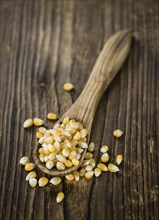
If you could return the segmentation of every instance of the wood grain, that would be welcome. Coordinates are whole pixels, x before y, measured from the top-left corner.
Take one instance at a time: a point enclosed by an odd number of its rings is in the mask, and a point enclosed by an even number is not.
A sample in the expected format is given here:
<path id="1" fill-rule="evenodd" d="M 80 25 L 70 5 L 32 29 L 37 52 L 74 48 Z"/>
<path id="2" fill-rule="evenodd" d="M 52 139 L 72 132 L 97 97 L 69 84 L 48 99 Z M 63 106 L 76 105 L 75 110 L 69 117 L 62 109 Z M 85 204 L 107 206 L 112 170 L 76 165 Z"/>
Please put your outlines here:
<path id="1" fill-rule="evenodd" d="M 158 96 L 159 92 L 159 79 L 158 75 L 159 63 L 158 59 L 159 37 L 159 1 L 116 0 L 96 1 L 15 1 L 11 1 L 0 1 L 0 92 L 1 96 L 0 141 L 0 219 L 6 220 L 33 219 L 73 220 L 80 219 L 85 220 L 126 219 L 157 220 L 159 215 L 158 203 L 159 199 L 159 102 Z M 96 143 L 95 156 L 97 162 L 99 158 L 99 149 L 102 144 L 108 144 L 110 148 L 111 161 L 115 161 L 115 156 L 120 153 L 124 155 L 124 159 L 120 173 L 116 175 L 108 173 L 104 174 L 99 178 L 95 178 L 90 181 L 82 180 L 78 183 L 73 182 L 68 184 L 64 179 L 61 186 L 31 189 L 25 181 L 26 172 L 18 163 L 19 159 L 24 155 L 28 155 L 32 159 L 32 153 L 34 146 L 35 129 L 28 129 L 27 131 L 22 128 L 23 122 L 26 118 L 38 116 L 45 119 L 47 112 L 53 111 L 61 115 L 75 102 L 85 85 L 97 57 L 106 40 L 115 32 L 128 27 L 134 31 L 135 37 L 131 53 L 121 72 L 112 82 L 99 104 L 94 120 L 91 138 Z M 65 81 L 71 81 L 75 86 L 75 91 L 68 93 L 64 92 L 62 86 Z M 117 142 L 112 136 L 112 132 L 116 127 L 124 131 L 124 137 Z M 55 196 L 62 189 L 66 196 L 64 202 L 56 205 Z M 38 169 L 38 176 L 43 175 Z M 46 120 L 48 126 L 53 125 Z"/>

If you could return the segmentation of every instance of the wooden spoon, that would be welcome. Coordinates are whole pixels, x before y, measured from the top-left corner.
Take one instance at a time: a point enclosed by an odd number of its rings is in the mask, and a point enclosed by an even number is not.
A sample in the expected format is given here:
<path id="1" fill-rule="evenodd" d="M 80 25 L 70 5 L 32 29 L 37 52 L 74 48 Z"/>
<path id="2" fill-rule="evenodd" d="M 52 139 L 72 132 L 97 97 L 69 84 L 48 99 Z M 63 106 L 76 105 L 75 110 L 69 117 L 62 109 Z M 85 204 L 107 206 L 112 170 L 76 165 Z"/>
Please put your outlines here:
<path id="1" fill-rule="evenodd" d="M 65 117 L 73 118 L 82 123 L 83 127 L 89 131 L 88 140 L 87 142 L 89 142 L 92 125 L 97 106 L 102 95 L 116 75 L 119 70 L 122 66 L 129 52 L 132 40 L 132 33 L 128 30 L 122 30 L 111 36 L 105 45 L 98 58 L 93 69 L 89 78 L 81 94 L 75 102 L 70 108 L 56 123 L 61 123 Z M 60 171 L 55 168 L 50 169 L 52 170 L 47 169 L 43 163 L 39 159 L 38 152 L 39 144 L 37 143 L 34 149 L 33 154 L 34 159 L 36 164 L 43 172 L 53 176 L 59 176 L 66 175 L 78 169 L 82 162 L 86 153 L 87 149 L 83 152 L 81 157 L 79 166 L 74 166 L 70 168 L 66 168 L 65 170 Z"/>

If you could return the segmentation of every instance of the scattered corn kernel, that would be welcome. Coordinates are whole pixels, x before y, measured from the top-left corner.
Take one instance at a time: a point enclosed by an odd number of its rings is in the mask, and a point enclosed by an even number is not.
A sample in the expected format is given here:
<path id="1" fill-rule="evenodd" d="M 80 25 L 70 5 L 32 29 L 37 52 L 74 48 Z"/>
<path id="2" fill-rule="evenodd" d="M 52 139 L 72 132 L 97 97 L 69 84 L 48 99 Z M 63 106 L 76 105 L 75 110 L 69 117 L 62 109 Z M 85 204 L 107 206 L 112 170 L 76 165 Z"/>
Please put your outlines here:
<path id="1" fill-rule="evenodd" d="M 72 83 L 66 83 L 63 85 L 63 89 L 66 91 L 72 91 L 70 90 L 74 89 L 74 87 Z"/>
<path id="2" fill-rule="evenodd" d="M 104 153 L 101 157 L 101 161 L 104 163 L 108 162 L 109 160 L 109 154 L 108 153 Z"/>
<path id="3" fill-rule="evenodd" d="M 99 168 L 95 168 L 94 173 L 96 177 L 99 177 L 101 174 L 101 169 Z"/>
<path id="4" fill-rule="evenodd" d="M 68 181 L 72 181 L 74 178 L 73 174 L 67 174 L 69 175 L 65 175 L 65 177 Z"/>
<path id="5" fill-rule="evenodd" d="M 54 113 L 48 113 L 47 115 L 47 119 L 52 120 L 56 120 L 57 119 L 57 115 Z"/>
<path id="6" fill-rule="evenodd" d="M 85 170 L 86 168 L 86 171 L 90 171 L 94 169 L 93 168 L 91 165 L 87 165 L 89 166 L 86 166 Z"/>
<path id="7" fill-rule="evenodd" d="M 85 173 L 85 178 L 88 179 L 92 178 L 94 174 L 94 171 L 89 171 Z"/>
<path id="8" fill-rule="evenodd" d="M 121 130 L 117 129 L 118 130 L 114 130 L 113 133 L 114 137 L 118 138 L 122 136 L 123 132 Z"/>
<path id="9" fill-rule="evenodd" d="M 20 164 L 25 165 L 28 163 L 29 163 L 29 158 L 26 156 L 25 156 L 21 158 L 19 162 Z"/>
<path id="10" fill-rule="evenodd" d="M 34 118 L 33 121 L 35 126 L 40 126 L 44 124 L 44 121 L 42 119 L 38 118 Z"/>
<path id="11" fill-rule="evenodd" d="M 29 184 L 32 188 L 36 187 L 37 183 L 37 179 L 35 178 L 30 178 L 29 180 Z"/>
<path id="12" fill-rule="evenodd" d="M 92 157 L 89 161 L 89 163 L 94 169 L 95 165 L 95 161 Z"/>
<path id="13" fill-rule="evenodd" d="M 47 160 L 46 163 L 46 168 L 51 169 L 53 168 L 54 164 L 54 162 L 50 160 Z"/>
<path id="14" fill-rule="evenodd" d="M 98 163 L 97 168 L 98 168 L 102 171 L 108 171 L 108 169 L 106 165 L 102 163 Z"/>
<path id="15" fill-rule="evenodd" d="M 32 126 L 33 124 L 33 120 L 32 119 L 28 119 L 24 121 L 23 126 L 24 128 L 28 128 Z"/>
<path id="16" fill-rule="evenodd" d="M 51 178 L 49 182 L 53 184 L 51 185 L 59 185 L 61 182 L 61 178 L 59 177 L 54 177 L 52 178 Z"/>
<path id="17" fill-rule="evenodd" d="M 83 168 L 79 170 L 79 174 L 82 178 L 85 174 L 86 172 L 86 170 L 87 169 Z"/>
<path id="18" fill-rule="evenodd" d="M 117 155 L 116 161 L 118 165 L 120 165 L 123 159 L 123 156 L 121 155 Z"/>
<path id="19" fill-rule="evenodd" d="M 65 195 L 64 194 L 63 192 L 59 192 L 56 198 L 56 202 L 59 203 L 63 200 Z"/>
<path id="20" fill-rule="evenodd" d="M 108 170 L 111 172 L 118 172 L 119 170 L 119 168 L 113 164 L 111 162 L 108 166 Z"/>
<path id="21" fill-rule="evenodd" d="M 106 145 L 102 146 L 100 150 L 102 153 L 106 153 L 108 151 L 108 147 L 109 146 Z"/>
<path id="22" fill-rule="evenodd" d="M 86 151 L 85 156 L 84 158 L 88 160 L 92 158 L 93 156 L 93 154 L 89 152 L 87 152 Z"/>
<path id="23" fill-rule="evenodd" d="M 91 152 L 93 152 L 95 147 L 95 146 L 94 142 L 91 142 L 88 147 L 88 151 Z"/>
<path id="24" fill-rule="evenodd" d="M 46 186 L 48 182 L 48 179 L 45 177 L 41 177 L 38 182 L 39 186 L 42 187 Z"/>
<path id="25" fill-rule="evenodd" d="M 25 170 L 28 171 L 32 171 L 35 167 L 36 166 L 32 163 L 27 163 L 25 166 Z"/>
<path id="26" fill-rule="evenodd" d="M 63 119 L 63 124 L 65 125 L 69 123 L 69 117 L 67 117 Z"/>
<path id="27" fill-rule="evenodd" d="M 32 171 L 31 172 L 30 171 L 26 177 L 27 182 L 28 181 L 32 178 L 36 178 L 37 176 L 36 172 Z"/>

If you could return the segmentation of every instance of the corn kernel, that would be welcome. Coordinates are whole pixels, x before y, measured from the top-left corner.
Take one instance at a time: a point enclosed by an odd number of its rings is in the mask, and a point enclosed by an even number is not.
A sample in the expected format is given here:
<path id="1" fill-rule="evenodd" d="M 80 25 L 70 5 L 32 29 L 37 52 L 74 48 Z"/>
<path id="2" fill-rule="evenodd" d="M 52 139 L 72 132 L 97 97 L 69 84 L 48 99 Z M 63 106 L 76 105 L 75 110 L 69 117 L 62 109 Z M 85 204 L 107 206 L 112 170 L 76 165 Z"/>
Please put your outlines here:
<path id="1" fill-rule="evenodd" d="M 78 166 L 79 164 L 79 160 L 75 158 L 72 159 L 72 163 L 74 166 Z"/>
<path id="2" fill-rule="evenodd" d="M 85 178 L 88 179 L 92 178 L 94 174 L 94 172 L 93 171 L 89 171 L 85 173 Z"/>
<path id="3" fill-rule="evenodd" d="M 59 203 L 64 199 L 64 193 L 63 192 L 59 192 L 56 198 L 56 202 Z"/>
<path id="4" fill-rule="evenodd" d="M 44 127 L 39 127 L 39 129 L 38 129 L 40 133 L 44 133 L 43 134 L 48 130 Z"/>
<path id="5" fill-rule="evenodd" d="M 54 153 L 56 151 L 55 146 L 51 145 L 53 144 L 48 144 L 48 150 L 52 153 Z"/>
<path id="6" fill-rule="evenodd" d="M 32 171 L 31 172 L 30 171 L 26 177 L 26 181 L 28 181 L 32 178 L 36 178 L 37 176 L 36 172 Z"/>
<path id="7" fill-rule="evenodd" d="M 53 168 L 54 164 L 54 162 L 50 160 L 47 160 L 46 163 L 46 168 L 51 169 Z"/>
<path id="8" fill-rule="evenodd" d="M 65 165 L 68 169 L 69 168 L 73 166 L 72 161 L 68 160 L 67 159 Z"/>
<path id="9" fill-rule="evenodd" d="M 88 151 L 91 152 L 93 152 L 95 147 L 95 146 L 94 142 L 91 142 L 88 147 Z"/>
<path id="10" fill-rule="evenodd" d="M 78 181 L 79 181 L 80 178 L 79 173 L 78 171 L 74 171 L 73 174 L 75 180 Z"/>
<path id="11" fill-rule="evenodd" d="M 104 163 L 108 162 L 109 160 L 109 154 L 108 153 L 104 153 L 101 157 L 101 161 Z"/>
<path id="12" fill-rule="evenodd" d="M 66 161 L 66 157 L 62 156 L 64 155 L 59 154 L 57 155 L 56 156 L 57 160 L 63 163 L 67 162 Z"/>
<path id="13" fill-rule="evenodd" d="M 101 174 L 101 169 L 99 168 L 95 168 L 94 172 L 96 177 L 99 177 Z"/>
<path id="14" fill-rule="evenodd" d="M 102 146 L 100 150 L 102 153 L 106 153 L 108 151 L 108 147 L 109 146 L 106 145 Z"/>
<path id="15" fill-rule="evenodd" d="M 75 177 L 71 174 L 67 174 L 69 175 L 65 175 L 65 177 L 68 181 L 72 181 L 74 178 Z"/>
<path id="16" fill-rule="evenodd" d="M 68 148 L 71 148 L 72 146 L 71 142 L 69 140 L 65 140 L 64 142 Z"/>
<path id="17" fill-rule="evenodd" d="M 117 129 L 118 130 L 114 130 L 113 133 L 114 137 L 118 138 L 122 136 L 123 132 L 121 130 Z"/>
<path id="18" fill-rule="evenodd" d="M 73 139 L 79 141 L 81 139 L 81 135 L 80 132 L 76 132 L 76 133 L 73 137 Z"/>
<path id="19" fill-rule="evenodd" d="M 35 178 L 30 178 L 29 180 L 29 184 L 32 188 L 36 187 L 37 183 L 37 179 Z"/>
<path id="20" fill-rule="evenodd" d="M 32 163 L 27 163 L 25 166 L 25 170 L 28 171 L 32 171 L 35 167 L 36 166 Z"/>
<path id="21" fill-rule="evenodd" d="M 26 156 L 25 156 L 21 158 L 19 162 L 20 164 L 25 165 L 28 163 L 29 163 L 29 158 Z"/>
<path id="22" fill-rule="evenodd" d="M 88 132 L 88 130 L 87 129 L 83 129 L 79 132 L 81 133 L 81 138 L 85 138 L 87 136 Z"/>
<path id="23" fill-rule="evenodd" d="M 63 89 L 66 91 L 72 91 L 70 90 L 74 89 L 74 87 L 72 83 L 66 83 L 63 85 Z"/>
<path id="24" fill-rule="evenodd" d="M 108 169 L 106 165 L 102 163 L 98 163 L 97 168 L 98 168 L 102 171 L 108 171 Z"/>
<path id="25" fill-rule="evenodd" d="M 83 160 L 81 164 L 81 168 L 86 167 L 88 164 L 89 166 L 90 160 Z"/>
<path id="26" fill-rule="evenodd" d="M 94 169 L 93 168 L 91 165 L 87 165 L 89 166 L 86 166 L 85 170 L 86 168 L 86 171 L 90 171 Z"/>
<path id="27" fill-rule="evenodd" d="M 68 157 L 70 153 L 70 150 L 68 148 L 64 148 L 62 151 L 63 156 Z"/>
<path id="28" fill-rule="evenodd" d="M 76 159 L 80 160 L 81 156 L 81 154 L 80 153 L 76 153 Z"/>
<path id="29" fill-rule="evenodd" d="M 42 146 L 40 149 L 39 147 L 39 151 L 38 149 L 39 154 L 45 154 L 44 149 Z"/>
<path id="30" fill-rule="evenodd" d="M 88 148 L 88 144 L 85 142 L 79 141 L 79 147 L 86 149 Z"/>
<path id="31" fill-rule="evenodd" d="M 44 162 L 47 162 L 49 160 L 49 156 L 47 155 L 45 156 L 44 157 Z"/>
<path id="32" fill-rule="evenodd" d="M 41 162 L 44 162 L 44 159 L 45 155 L 43 154 L 39 154 L 39 158 Z"/>
<path id="33" fill-rule="evenodd" d="M 54 113 L 48 113 L 47 115 L 47 119 L 52 120 L 56 120 L 57 119 L 57 115 Z"/>
<path id="34" fill-rule="evenodd" d="M 51 185 L 59 185 L 61 182 L 61 178 L 59 177 L 54 177 L 52 178 L 51 178 L 49 182 L 53 184 Z"/>
<path id="35" fill-rule="evenodd" d="M 76 151 L 72 151 L 69 156 L 69 159 L 72 160 L 76 157 Z"/>
<path id="36" fill-rule="evenodd" d="M 67 117 L 63 119 L 63 124 L 65 125 L 69 123 L 69 117 Z"/>
<path id="37" fill-rule="evenodd" d="M 38 118 L 34 118 L 33 121 L 35 126 L 40 126 L 44 124 L 44 121 L 42 119 Z"/>
<path id="38" fill-rule="evenodd" d="M 92 157 L 89 161 L 90 161 L 89 163 L 94 169 L 95 165 L 95 161 Z"/>
<path id="39" fill-rule="evenodd" d="M 123 156 L 121 155 L 117 155 L 116 161 L 118 165 L 120 165 L 123 159 Z"/>
<path id="40" fill-rule="evenodd" d="M 88 160 L 92 158 L 93 156 L 93 154 L 89 152 L 87 152 L 86 151 L 85 156 L 84 158 Z"/>
<path id="41" fill-rule="evenodd" d="M 81 154 L 81 153 L 85 150 L 81 148 L 76 148 L 76 152 Z"/>
<path id="42" fill-rule="evenodd" d="M 41 177 L 38 182 L 39 186 L 42 187 L 47 185 L 48 181 L 49 180 L 45 177 Z"/>
<path id="43" fill-rule="evenodd" d="M 83 168 L 79 170 L 79 174 L 82 178 L 85 174 L 86 172 L 86 170 L 87 169 Z"/>
<path id="44" fill-rule="evenodd" d="M 55 141 L 54 144 L 55 152 L 58 153 L 60 152 L 61 146 L 59 142 L 57 141 Z"/>
<path id="45" fill-rule="evenodd" d="M 36 133 L 36 138 L 41 139 L 39 138 L 43 137 L 43 133 L 39 132 Z"/>
<path id="46" fill-rule="evenodd" d="M 65 169 L 65 165 L 62 163 L 58 161 L 56 164 L 56 168 L 59 170 L 64 170 Z"/>
<path id="47" fill-rule="evenodd" d="M 27 119 L 26 121 L 25 119 L 23 126 L 24 128 L 28 128 L 32 126 L 33 124 L 33 120 L 31 119 Z"/>
<path id="48" fill-rule="evenodd" d="M 108 166 L 108 170 L 111 172 L 118 172 L 119 170 L 119 168 L 113 164 L 111 162 Z"/>
<path id="49" fill-rule="evenodd" d="M 50 161 L 51 160 L 54 160 L 56 157 L 56 153 L 50 153 L 48 157 Z"/>

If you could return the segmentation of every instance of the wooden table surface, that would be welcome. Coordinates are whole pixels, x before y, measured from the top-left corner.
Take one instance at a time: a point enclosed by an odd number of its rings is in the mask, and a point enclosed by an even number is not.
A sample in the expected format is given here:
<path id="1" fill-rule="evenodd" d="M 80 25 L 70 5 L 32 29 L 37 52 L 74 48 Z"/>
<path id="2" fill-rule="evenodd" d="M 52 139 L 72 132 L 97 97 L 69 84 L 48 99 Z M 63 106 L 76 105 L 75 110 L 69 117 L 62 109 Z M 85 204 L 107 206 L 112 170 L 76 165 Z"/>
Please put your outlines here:
<path id="1" fill-rule="evenodd" d="M 13 1 L 0 1 L 0 62 L 1 90 L 0 151 L 0 219 L 7 220 L 32 219 L 41 220 L 45 219 L 60 220 L 105 220 L 109 219 L 118 220 L 128 219 L 139 220 L 157 220 L 159 215 L 159 76 L 158 72 L 159 66 L 159 2 L 151 0 L 143 1 L 123 0 L 57 1 Z M 104 43 L 114 32 L 125 28 L 131 28 L 134 33 L 133 45 L 128 59 L 120 72 L 104 94 L 100 102 L 95 116 L 91 138 L 95 143 L 95 159 L 99 161 L 99 149 L 104 143 L 109 146 L 110 161 L 114 161 L 117 154 L 121 154 L 125 157 L 118 174 L 104 173 L 98 178 L 94 178 L 89 181 L 82 179 L 79 183 L 75 182 L 67 183 L 64 179 L 59 187 L 49 187 L 31 189 L 25 179 L 26 173 L 18 162 L 23 155 L 27 155 L 33 161 L 32 154 L 35 142 L 35 128 L 23 130 L 23 123 L 26 118 L 39 116 L 45 120 L 49 127 L 53 124 L 45 119 L 48 112 L 55 112 L 60 116 L 68 109 L 81 93 L 89 76 L 96 59 Z M 69 93 L 63 92 L 63 84 L 67 81 L 71 81 L 75 86 L 75 90 Z M 118 127 L 125 132 L 123 137 L 118 141 L 113 138 L 112 131 Z M 57 204 L 55 200 L 56 194 L 62 190 L 65 194 L 65 199 L 61 204 Z M 39 177 L 43 175 L 38 169 L 37 173 Z"/>

